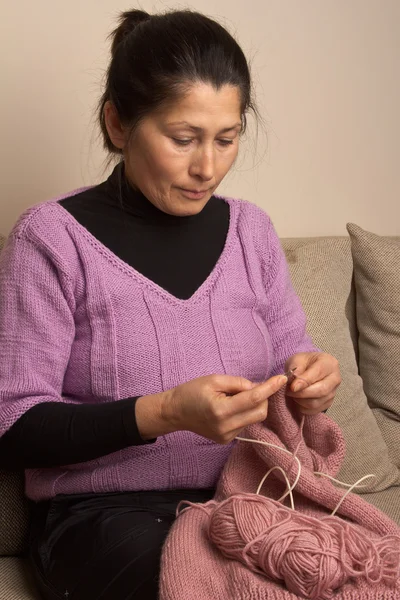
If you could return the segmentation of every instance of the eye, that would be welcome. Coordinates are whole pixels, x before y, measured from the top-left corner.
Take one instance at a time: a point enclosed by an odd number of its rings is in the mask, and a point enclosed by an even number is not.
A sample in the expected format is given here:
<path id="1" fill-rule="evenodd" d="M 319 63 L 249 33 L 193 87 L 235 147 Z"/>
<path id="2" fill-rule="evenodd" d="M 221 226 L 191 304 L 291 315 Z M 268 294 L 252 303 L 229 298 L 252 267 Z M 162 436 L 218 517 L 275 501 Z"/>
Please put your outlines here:
<path id="1" fill-rule="evenodd" d="M 190 139 L 172 138 L 173 142 L 177 145 L 182 146 L 186 146 L 190 145 L 193 141 L 193 139 Z M 217 140 L 218 144 L 222 146 L 222 147 L 226 147 L 232 145 L 234 141 L 235 140 L 227 139 L 221 139 Z"/>
<path id="2" fill-rule="evenodd" d="M 184 139 L 172 138 L 174 142 L 178 145 L 182 146 L 186 146 L 190 144 L 192 141 L 192 139 Z"/>

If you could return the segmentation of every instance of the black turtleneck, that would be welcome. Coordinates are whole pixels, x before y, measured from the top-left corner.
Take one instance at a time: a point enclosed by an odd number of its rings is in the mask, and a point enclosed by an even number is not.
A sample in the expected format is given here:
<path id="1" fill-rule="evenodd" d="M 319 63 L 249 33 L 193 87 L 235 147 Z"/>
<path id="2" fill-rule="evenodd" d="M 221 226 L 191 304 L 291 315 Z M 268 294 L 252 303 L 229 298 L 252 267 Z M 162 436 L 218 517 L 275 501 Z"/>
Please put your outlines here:
<path id="1" fill-rule="evenodd" d="M 212 270 L 224 247 L 229 225 L 229 205 L 221 199 L 213 196 L 199 214 L 185 217 L 169 215 L 156 208 L 140 191 L 133 189 L 124 175 L 124 166 L 121 162 L 106 181 L 95 187 L 60 201 L 60 205 L 103 244 L 132 267 L 178 298 L 187 299 L 200 287 Z M 135 418 L 135 403 L 138 398 L 128 398 L 108 403 L 73 405 L 54 402 L 43 403 L 29 409 L 0 439 L 0 466 L 7 468 L 41 468 L 85 462 L 130 446 L 151 443 L 156 440 L 144 440 L 140 437 Z"/>

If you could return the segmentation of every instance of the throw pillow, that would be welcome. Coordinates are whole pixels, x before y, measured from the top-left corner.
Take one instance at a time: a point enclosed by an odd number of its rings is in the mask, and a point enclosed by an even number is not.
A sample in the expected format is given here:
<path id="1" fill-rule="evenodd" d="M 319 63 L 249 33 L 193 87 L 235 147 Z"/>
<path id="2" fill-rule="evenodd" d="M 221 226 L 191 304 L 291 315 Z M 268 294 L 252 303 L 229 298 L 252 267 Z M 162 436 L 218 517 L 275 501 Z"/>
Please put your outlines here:
<path id="1" fill-rule="evenodd" d="M 356 311 L 359 334 L 359 366 L 369 404 L 378 423 L 394 463 L 400 467 L 400 293 L 400 238 L 383 237 L 364 230 L 353 223 L 348 223 L 347 228 L 350 235 L 355 277 L 356 295 Z"/>
<path id="2" fill-rule="evenodd" d="M 332 238 L 288 239 L 281 240 L 286 254 L 293 284 L 299 296 L 307 316 L 308 324 L 307 329 L 315 344 L 323 350 L 332 354 L 339 360 L 343 382 L 339 387 L 333 404 L 327 414 L 340 425 L 346 441 L 346 456 L 338 478 L 346 483 L 353 483 L 366 474 L 374 473 L 378 477 L 364 481 L 365 487 L 354 491 L 372 492 L 385 489 L 400 482 L 400 471 L 390 458 L 388 449 L 365 396 L 362 381 L 359 375 L 351 332 L 355 319 L 354 294 L 352 290 L 352 279 L 353 269 L 349 238 L 333 237 Z"/>

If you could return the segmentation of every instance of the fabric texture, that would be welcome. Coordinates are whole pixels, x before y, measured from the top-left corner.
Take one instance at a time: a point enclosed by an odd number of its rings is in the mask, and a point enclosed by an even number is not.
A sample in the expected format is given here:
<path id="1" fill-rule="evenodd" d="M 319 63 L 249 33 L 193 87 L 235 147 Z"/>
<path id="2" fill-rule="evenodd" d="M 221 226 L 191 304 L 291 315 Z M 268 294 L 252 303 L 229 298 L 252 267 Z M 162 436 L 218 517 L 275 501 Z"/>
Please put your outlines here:
<path id="1" fill-rule="evenodd" d="M 400 237 L 394 238 L 383 237 L 366 231 L 354 224 L 348 223 L 347 228 L 350 235 L 357 297 L 356 313 L 359 332 L 359 367 L 368 401 L 391 454 L 392 461 L 400 468 L 400 328 Z"/>
<path id="2" fill-rule="evenodd" d="M 24 551 L 26 547 L 27 537 L 27 530 L 29 519 L 29 510 L 28 503 L 24 495 L 24 484 L 22 472 L 14 471 L 9 472 L 0 470 L 0 556 L 10 556 L 17 555 Z"/>
<path id="3" fill-rule="evenodd" d="M 399 457 L 395 460 L 390 456 L 388 446 L 369 406 L 363 387 L 364 373 L 359 374 L 353 341 L 357 335 L 350 327 L 356 322 L 355 313 L 355 296 L 352 284 L 353 272 L 353 265 L 350 247 L 350 241 L 348 237 L 326 238 L 294 240 L 287 239 L 282 241 L 288 263 L 293 284 L 307 316 L 307 329 L 313 340 L 320 348 L 334 356 L 339 360 L 342 382 L 336 393 L 334 402 L 328 411 L 328 415 L 340 426 L 346 443 L 346 454 L 339 473 L 339 480 L 352 483 L 368 473 L 376 473 L 376 479 L 366 480 L 365 485 L 358 493 L 365 493 L 381 490 L 400 484 Z M 376 373 L 380 372 L 377 365 L 371 365 L 366 369 L 376 381 Z M 374 262 L 375 253 L 371 251 L 365 255 L 367 264 Z M 396 386 L 388 383 L 384 393 L 396 390 Z M 397 508 L 395 503 L 389 515 L 394 519 Z M 360 339 L 364 335 L 362 323 L 360 323 Z M 360 301 L 357 288 L 357 300 Z"/>
<path id="4" fill-rule="evenodd" d="M 32 407 L 20 417 L 0 439 L 0 467 L 7 469 L 46 468 L 67 464 L 84 462 L 135 445 L 154 443 L 155 439 L 143 440 L 140 435 L 135 418 L 135 407 L 137 398 L 129 398 L 117 401 L 94 404 L 78 404 L 54 402 L 43 402 Z"/>
<path id="5" fill-rule="evenodd" d="M 29 554 L 33 576 L 43 600 L 57 600 L 68 597 L 75 600 L 157 600 L 159 564 L 162 547 L 171 525 L 175 519 L 176 507 L 183 498 L 196 502 L 205 502 L 213 496 L 215 490 L 164 490 L 105 494 L 60 495 L 46 503 L 44 508 L 41 503 L 33 509 Z"/>
<path id="6" fill-rule="evenodd" d="M 41 600 L 35 589 L 26 559 L 8 557 L 6 558 L 0 558 L 0 600 Z"/>
<path id="7" fill-rule="evenodd" d="M 200 600 L 293 600 L 304 597 L 288 591 L 281 580 L 275 581 L 253 571 L 238 560 L 228 559 L 210 542 L 208 530 L 213 505 L 212 501 L 202 505 L 191 505 L 180 514 L 171 529 L 163 548 L 160 581 L 160 600 L 186 600 L 191 597 Z M 344 490 L 336 488 L 328 479 L 315 476 L 316 471 L 336 476 L 344 456 L 345 446 L 339 427 L 325 414 L 305 417 L 302 438 L 299 423 L 299 414 L 280 392 L 272 397 L 269 403 L 269 415 L 264 423 L 249 426 L 240 436 L 271 443 L 295 452 L 302 465 L 301 474 L 294 492 L 295 510 L 320 520 L 330 514 L 342 498 Z M 283 467 L 292 485 L 297 472 L 293 458 L 279 449 L 243 441 L 238 441 L 225 466 L 217 487 L 215 498 L 217 504 L 236 494 L 254 494 L 262 478 L 271 467 Z M 339 507 L 337 515 L 351 521 L 352 525 L 372 539 L 378 539 L 385 535 L 395 535 L 391 542 L 395 551 L 400 552 L 400 528 L 384 514 L 355 494 L 349 493 Z M 334 594 L 335 600 L 400 600 L 400 580 L 393 586 L 367 583 L 362 577 L 346 581 Z M 262 495 L 277 501 L 284 492 L 286 485 L 279 471 L 273 471 L 265 481 L 261 491 Z M 324 574 L 317 564 L 315 568 L 316 573 Z M 247 526 L 242 518 L 242 529 Z M 265 532 L 262 524 L 259 533 Z"/>
<path id="8" fill-rule="evenodd" d="M 372 492 L 363 494 L 362 497 L 367 501 L 389 516 L 400 526 L 400 486 L 394 486 L 378 492 Z"/>
<path id="9" fill-rule="evenodd" d="M 46 401 L 94 403 L 161 392 L 194 378 L 211 373 L 228 373 L 259 382 L 283 370 L 286 359 L 295 352 L 316 350 L 305 330 L 305 315 L 291 284 L 284 254 L 270 219 L 261 209 L 245 201 L 226 199 L 230 208 L 230 223 L 225 247 L 213 271 L 192 297 L 186 300 L 177 299 L 121 260 L 95 238 L 58 204 L 57 199 L 34 206 L 23 214 L 15 226 L 1 255 L 0 270 L 0 422 L 2 434 L 30 407 Z M 33 500 L 47 499 L 58 494 L 185 488 L 213 488 L 233 446 L 214 443 L 189 431 L 178 431 L 158 438 L 154 444 L 128 448 L 88 462 L 47 469 L 30 469 L 25 472 L 25 493 Z"/>

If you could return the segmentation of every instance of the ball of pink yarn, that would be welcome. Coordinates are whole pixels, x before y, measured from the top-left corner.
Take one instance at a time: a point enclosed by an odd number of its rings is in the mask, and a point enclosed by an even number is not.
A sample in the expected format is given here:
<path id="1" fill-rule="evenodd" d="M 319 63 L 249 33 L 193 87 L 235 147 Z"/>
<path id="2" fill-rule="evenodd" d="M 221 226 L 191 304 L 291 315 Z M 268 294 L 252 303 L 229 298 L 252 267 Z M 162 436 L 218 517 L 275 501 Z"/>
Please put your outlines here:
<path id="1" fill-rule="evenodd" d="M 208 530 L 209 538 L 226 557 L 240 561 L 252 570 L 276 581 L 283 581 L 289 591 L 306 598 L 323 600 L 332 598 L 334 592 L 350 578 L 363 576 L 371 585 L 384 580 L 388 583 L 394 583 L 399 574 L 398 538 L 387 536 L 378 540 L 372 540 L 351 524 L 336 516 L 317 519 L 292 510 L 273 500 L 254 494 L 241 494 L 229 497 L 211 510 Z"/>

